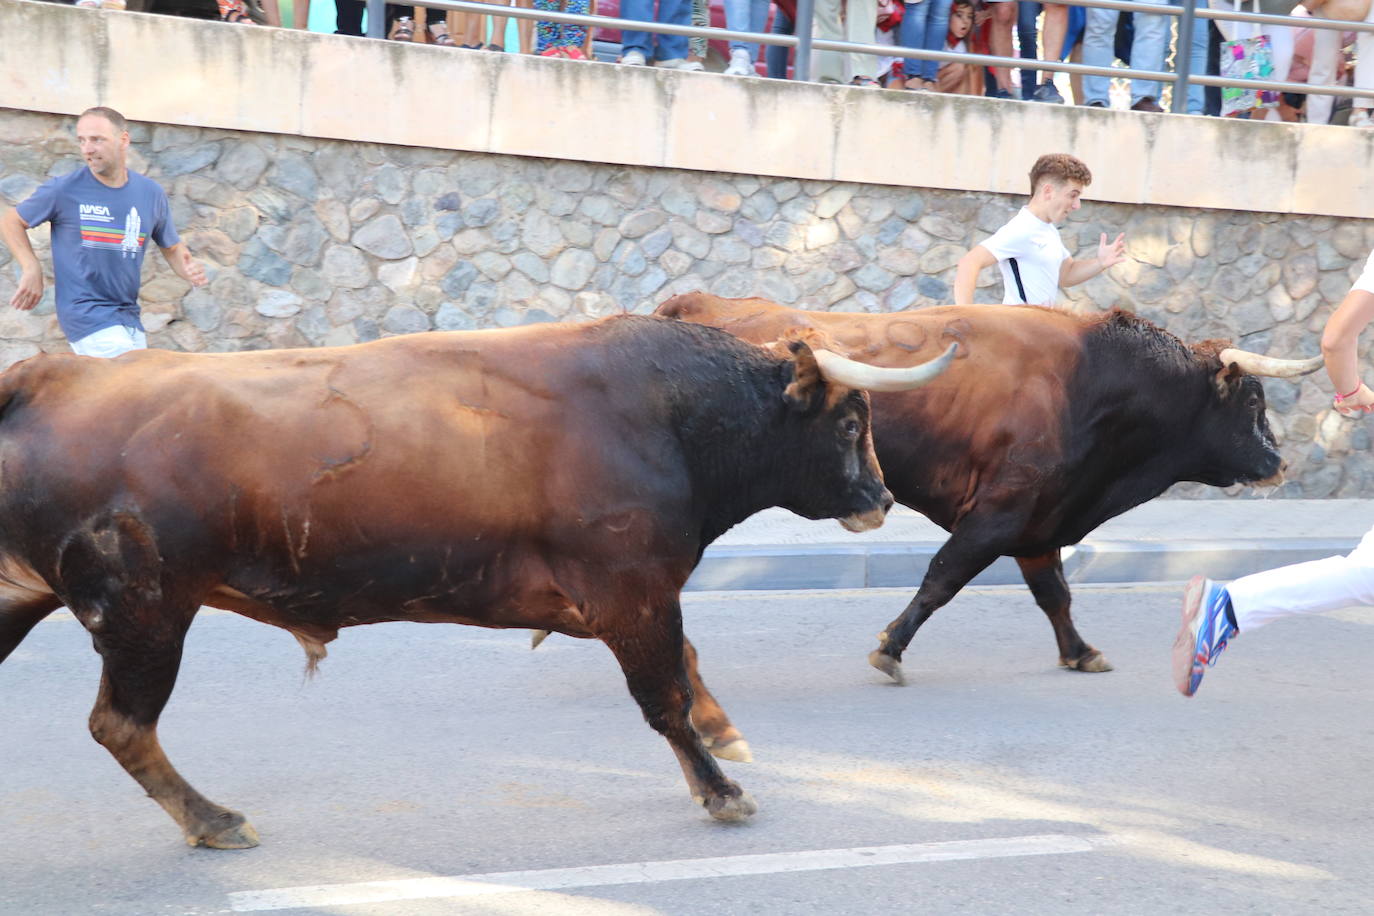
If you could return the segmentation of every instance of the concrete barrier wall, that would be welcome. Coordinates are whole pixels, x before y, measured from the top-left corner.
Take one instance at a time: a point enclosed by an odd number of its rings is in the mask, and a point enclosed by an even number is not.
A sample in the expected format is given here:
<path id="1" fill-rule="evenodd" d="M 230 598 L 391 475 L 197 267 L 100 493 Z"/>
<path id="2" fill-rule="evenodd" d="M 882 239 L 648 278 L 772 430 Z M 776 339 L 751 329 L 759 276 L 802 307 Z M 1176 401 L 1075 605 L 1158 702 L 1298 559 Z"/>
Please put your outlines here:
<path id="1" fill-rule="evenodd" d="M 645 311 L 675 292 L 700 288 L 837 310 L 893 310 L 949 301 L 955 260 L 1015 212 L 1029 164 L 1041 151 L 1069 149 L 1098 173 L 1087 202 L 1063 230 L 1069 249 L 1091 252 L 1101 231 L 1125 231 L 1133 260 L 1068 293 L 1065 303 L 1080 310 L 1127 307 L 1190 340 L 1223 336 L 1263 353 L 1313 355 L 1322 325 L 1374 245 L 1374 222 L 1347 218 L 1369 201 L 1371 143 L 1364 132 L 1098 111 L 742 80 L 487 54 L 0 0 L 0 32 L 31 37 L 0 48 L 0 203 L 19 202 L 47 177 L 79 167 L 70 115 L 92 104 L 113 104 L 135 119 L 132 165 L 168 188 L 178 227 L 213 276 L 209 288 L 192 291 L 152 255 L 144 291 L 145 322 L 156 347 L 214 350 L 349 343 L 395 333 L 589 318 L 625 309 Z M 1319 379 L 1267 382 L 1272 417 L 1293 470 L 1281 496 L 1374 496 L 1374 461 L 1365 424 L 1343 421 L 1329 410 L 1329 393 Z M 0 310 L 0 363 L 65 346 L 53 316 L 50 292 L 34 314 Z M 0 302 L 12 295 L 15 271 L 0 251 Z M 180 78 L 162 81 L 133 63 L 141 56 Z M 1305 178 L 1319 149 L 1327 152 L 1326 179 Z M 982 297 L 1001 298 L 997 279 L 987 271 Z M 1177 495 L 1222 496 L 1215 489 L 1184 486 Z M 30 235 L 46 260 L 46 230 Z"/>

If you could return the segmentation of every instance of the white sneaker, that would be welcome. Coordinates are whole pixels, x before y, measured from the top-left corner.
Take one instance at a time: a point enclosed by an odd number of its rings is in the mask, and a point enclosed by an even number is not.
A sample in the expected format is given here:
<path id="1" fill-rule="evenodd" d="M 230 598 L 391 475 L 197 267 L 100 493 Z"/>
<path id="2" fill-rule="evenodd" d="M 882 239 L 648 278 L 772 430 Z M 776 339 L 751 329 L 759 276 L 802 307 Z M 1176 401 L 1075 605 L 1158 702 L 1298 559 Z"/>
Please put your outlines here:
<path id="1" fill-rule="evenodd" d="M 631 50 L 624 53 L 620 61 L 621 64 L 631 66 L 646 66 L 647 62 L 644 54 L 638 50 Z"/>
<path id="2" fill-rule="evenodd" d="M 657 62 L 656 66 L 660 68 L 683 71 L 704 71 L 704 66 L 700 61 L 690 60 L 683 58 L 662 60 Z"/>
<path id="3" fill-rule="evenodd" d="M 1347 126 L 1359 128 L 1374 128 L 1374 116 L 1371 115 L 1371 110 L 1363 108 L 1356 108 L 1352 110 Z"/>
<path id="4" fill-rule="evenodd" d="M 757 75 L 753 59 L 747 50 L 741 49 L 732 49 L 730 57 L 730 62 L 723 72 L 727 75 L 738 76 L 753 76 Z"/>

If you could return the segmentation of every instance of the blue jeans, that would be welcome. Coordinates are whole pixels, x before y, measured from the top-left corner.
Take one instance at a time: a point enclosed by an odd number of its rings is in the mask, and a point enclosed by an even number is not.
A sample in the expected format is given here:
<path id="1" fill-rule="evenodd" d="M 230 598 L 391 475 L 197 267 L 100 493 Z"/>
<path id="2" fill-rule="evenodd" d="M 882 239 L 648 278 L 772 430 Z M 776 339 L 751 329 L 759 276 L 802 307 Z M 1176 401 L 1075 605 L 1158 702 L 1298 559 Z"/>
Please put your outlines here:
<path id="1" fill-rule="evenodd" d="M 1131 52 L 1131 67 L 1137 69 L 1163 71 L 1170 31 L 1169 16 L 1136 13 L 1134 23 L 1135 32 Z M 1084 64 L 1109 68 L 1114 58 L 1114 44 L 1118 11 L 1099 8 L 1088 8 L 1083 52 Z M 1195 23 L 1192 45 L 1192 73 L 1204 73 L 1206 68 L 1207 40 L 1206 20 L 1197 19 Z M 1084 75 L 1083 82 L 1085 101 L 1108 105 L 1109 78 Z M 1147 97 L 1159 100 L 1161 93 L 1160 82 L 1135 79 L 1130 81 L 1132 105 Z M 1204 87 L 1190 84 L 1186 110 L 1191 114 L 1202 114 L 1204 101 Z M 1142 0 L 1157 5 L 1165 5 L 1165 0 Z M 1193 0 L 1195 6 L 1206 6 L 1206 0 Z M 1173 5 L 1182 5 L 1178 0 L 1167 0 Z"/>
<path id="2" fill-rule="evenodd" d="M 733 31 L 762 32 L 767 22 L 769 0 L 724 0 L 724 11 L 726 22 L 726 28 Z M 731 50 L 743 49 L 748 52 L 751 60 L 757 59 L 759 47 L 758 43 L 732 40 L 729 45 Z"/>
<path id="3" fill-rule="evenodd" d="M 1191 48 L 1190 74 L 1206 74 L 1209 48 L 1209 20 L 1194 18 Z M 1188 114 L 1203 114 L 1205 106 L 1205 87 L 1190 82 L 1188 90 L 1186 109 Z M 1208 8 L 1207 0 L 1193 0 L 1194 9 Z M 1172 6 L 1182 6 L 1181 0 L 1170 0 Z"/>
<path id="4" fill-rule="evenodd" d="M 897 44 L 904 47 L 932 51 L 944 51 L 948 27 L 950 4 L 947 0 L 922 0 L 917 3 L 904 2 L 904 12 L 897 38 Z M 934 82 L 940 65 L 938 61 L 904 58 L 904 71 L 908 79 L 919 77 Z"/>
<path id="5" fill-rule="evenodd" d="M 791 48 L 783 46 L 768 45 L 765 51 L 766 72 L 767 77 L 773 79 L 786 79 Z M 781 8 L 775 8 L 773 21 L 770 30 L 770 34 L 781 35 L 790 35 L 794 33 L 794 23 Z"/>
<path id="6" fill-rule="evenodd" d="M 622 34 L 622 53 L 635 49 L 644 54 L 647 61 L 685 59 L 688 54 L 688 40 L 687 36 L 657 34 L 640 31 L 625 30 Z M 650 22 L 655 21 L 666 24 L 690 25 L 691 0 L 658 0 L 658 16 L 654 16 L 654 0 L 621 0 L 621 18 Z M 653 48 L 657 42 L 657 54 Z"/>

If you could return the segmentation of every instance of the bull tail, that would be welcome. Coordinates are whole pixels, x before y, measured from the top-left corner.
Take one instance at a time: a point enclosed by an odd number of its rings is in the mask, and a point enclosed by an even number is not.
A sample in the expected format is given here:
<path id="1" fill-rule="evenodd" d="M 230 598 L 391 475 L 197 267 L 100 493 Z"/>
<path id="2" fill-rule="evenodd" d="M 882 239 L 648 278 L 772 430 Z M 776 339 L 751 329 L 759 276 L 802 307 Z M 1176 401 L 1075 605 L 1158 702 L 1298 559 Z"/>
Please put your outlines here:
<path id="1" fill-rule="evenodd" d="M 327 650 L 323 642 L 300 632 L 292 630 L 293 635 L 306 653 L 307 660 L 304 674 L 307 679 L 315 677 L 319 664 L 327 655 Z"/>

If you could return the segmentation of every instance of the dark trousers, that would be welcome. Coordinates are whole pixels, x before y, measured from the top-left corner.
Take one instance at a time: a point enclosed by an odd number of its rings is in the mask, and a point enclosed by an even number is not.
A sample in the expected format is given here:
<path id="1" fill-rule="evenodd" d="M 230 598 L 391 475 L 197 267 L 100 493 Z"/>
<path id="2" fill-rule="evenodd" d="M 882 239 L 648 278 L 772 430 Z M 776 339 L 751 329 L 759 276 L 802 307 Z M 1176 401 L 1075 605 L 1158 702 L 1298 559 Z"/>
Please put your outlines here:
<path id="1" fill-rule="evenodd" d="M 363 0 L 335 0 L 336 8 L 336 34 L 358 36 L 363 36 L 362 22 L 366 4 Z M 399 4 L 386 4 L 386 20 L 384 32 L 388 31 L 396 19 L 402 16 L 412 15 L 413 8 Z M 426 24 L 430 25 L 445 21 L 445 11 L 434 8 L 426 8 Z"/>

